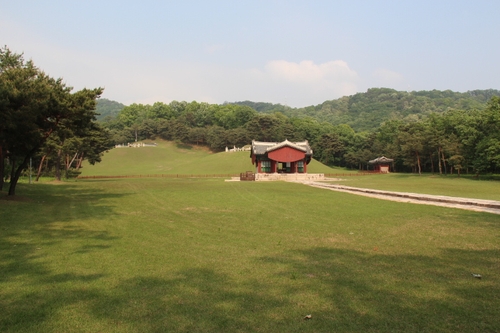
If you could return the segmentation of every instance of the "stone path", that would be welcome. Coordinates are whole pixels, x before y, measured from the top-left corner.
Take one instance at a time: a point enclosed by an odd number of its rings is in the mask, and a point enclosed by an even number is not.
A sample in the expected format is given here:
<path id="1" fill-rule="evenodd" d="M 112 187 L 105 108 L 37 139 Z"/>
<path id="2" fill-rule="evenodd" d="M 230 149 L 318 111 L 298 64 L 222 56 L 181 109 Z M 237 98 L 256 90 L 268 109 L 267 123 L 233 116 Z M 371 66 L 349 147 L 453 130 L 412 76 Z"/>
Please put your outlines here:
<path id="1" fill-rule="evenodd" d="M 310 181 L 302 181 L 303 184 L 319 188 L 351 193 L 380 199 L 403 202 L 432 205 L 456 208 L 483 212 L 487 212 L 495 214 L 500 214 L 500 201 L 467 198 L 444 196 L 422 194 L 402 192 L 397 192 L 360 188 L 341 185 Z"/>

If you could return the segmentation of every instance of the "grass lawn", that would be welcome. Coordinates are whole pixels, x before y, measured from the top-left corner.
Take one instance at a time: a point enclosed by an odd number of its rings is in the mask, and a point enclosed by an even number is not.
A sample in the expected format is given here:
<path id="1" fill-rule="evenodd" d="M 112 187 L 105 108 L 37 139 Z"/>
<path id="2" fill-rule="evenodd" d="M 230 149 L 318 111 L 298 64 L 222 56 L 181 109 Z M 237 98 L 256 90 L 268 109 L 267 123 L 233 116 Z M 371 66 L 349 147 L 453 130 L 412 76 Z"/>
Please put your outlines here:
<path id="1" fill-rule="evenodd" d="M 19 184 L 17 200 L 0 199 L 0 332 L 436 332 L 500 332 L 500 216 L 448 208 L 392 202 L 313 188 L 298 184 L 278 182 L 225 182 L 219 179 L 120 179 L 63 183 Z M 359 177 L 364 186 L 381 182 L 384 177 Z M 482 280 L 472 278 L 471 273 L 482 274 Z M 343 183 L 355 186 L 354 178 Z M 310 313 L 313 319 L 303 320 Z"/>
<path id="2" fill-rule="evenodd" d="M 427 174 L 420 176 L 416 174 L 408 174 L 392 173 L 390 174 L 346 177 L 339 181 L 334 181 L 333 183 L 356 187 L 393 191 L 418 193 L 482 199 L 493 200 L 500 201 L 500 181 L 480 180 L 469 177 L 458 177 L 455 175 L 443 176 Z"/>

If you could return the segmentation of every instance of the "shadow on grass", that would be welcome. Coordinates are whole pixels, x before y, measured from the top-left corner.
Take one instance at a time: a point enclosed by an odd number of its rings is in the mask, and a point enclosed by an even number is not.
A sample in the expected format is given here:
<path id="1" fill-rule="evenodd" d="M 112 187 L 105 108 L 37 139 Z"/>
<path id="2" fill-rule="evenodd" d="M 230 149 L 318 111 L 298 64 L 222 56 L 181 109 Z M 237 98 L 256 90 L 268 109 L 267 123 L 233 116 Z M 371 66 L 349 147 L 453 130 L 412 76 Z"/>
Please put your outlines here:
<path id="1" fill-rule="evenodd" d="M 296 285 L 290 286 L 282 292 L 289 295 L 300 294 L 306 290 L 321 300 L 317 305 L 323 304 L 323 308 L 309 309 L 319 323 L 317 328 L 322 331 L 360 332 L 364 331 L 373 332 L 500 332 L 500 319 L 496 313 L 500 303 L 500 284 L 498 262 L 500 251 L 471 251 L 445 248 L 439 256 L 407 255 L 388 255 L 340 249 L 320 248 L 312 248 L 307 250 L 293 251 L 287 257 L 269 257 L 260 259 L 270 265 L 285 265 L 286 269 L 279 274 L 284 278 L 289 278 L 296 281 Z M 479 272 L 484 275 L 483 280 L 476 279 L 470 274 Z"/>
<path id="2" fill-rule="evenodd" d="M 18 200 L 5 200 L 0 203 L 1 216 L 0 223 L 0 332 L 31 331 L 37 331 L 36 327 L 51 315 L 55 309 L 69 305 L 67 299 L 74 300 L 79 299 L 66 294 L 64 285 L 69 284 L 85 285 L 102 278 L 104 274 L 67 273 L 64 266 L 57 271 L 47 263 L 52 260 L 46 260 L 47 256 L 63 257 L 75 254 L 94 252 L 97 256 L 99 251 L 109 248 L 117 238 L 105 230 L 98 230 L 93 226 L 89 227 L 82 225 L 82 221 L 99 218 L 104 219 L 114 214 L 113 207 L 107 204 L 105 200 L 128 195 L 123 193 L 115 194 L 99 190 L 79 187 L 72 184 L 55 185 L 43 184 L 31 185 L 19 184 L 18 193 L 22 193 Z M 58 245 L 70 241 L 74 247 L 72 253 L 50 253 L 55 250 L 62 251 Z"/>
<path id="3" fill-rule="evenodd" d="M 147 276 L 145 272 L 138 272 L 136 277 L 122 280 L 111 288 L 96 288 L 91 283 L 100 276 L 54 276 L 61 281 L 78 280 L 79 285 L 68 290 L 44 288 L 29 296 L 29 304 L 21 298 L 11 302 L 0 326 L 4 331 L 34 331 L 39 323 L 47 320 L 60 310 L 79 306 L 79 314 L 90 321 L 80 328 L 84 331 L 149 332 L 412 332 L 499 332 L 500 320 L 497 315 L 500 290 L 497 277 L 498 269 L 494 267 L 499 255 L 498 251 L 472 251 L 445 249 L 439 257 L 401 255 L 368 254 L 360 251 L 324 248 L 310 248 L 286 253 L 282 256 L 256 259 L 260 272 L 272 272 L 262 279 L 255 274 L 240 280 L 211 268 L 193 268 L 174 272 L 173 277 Z M 76 329 L 77 322 L 69 322 L 58 330 L 70 331 Z M 474 268 L 485 275 L 482 280 L 472 278 L 470 273 Z M 312 320 L 303 320 L 305 314 L 312 314 Z"/>
<path id="4" fill-rule="evenodd" d="M 183 143 L 178 142 L 177 144 L 176 142 L 176 148 L 179 149 L 188 150 L 192 150 L 193 148 L 193 146 L 189 144 Z"/>
<path id="5" fill-rule="evenodd" d="M 106 204 L 106 199 L 121 196 L 77 187 L 52 186 L 47 192 L 29 195 L 33 202 L 15 202 L 16 208 L 9 207 L 10 219 L 0 220 L 0 332 L 69 332 L 73 331 L 158 332 L 432 332 L 500 332 L 500 321 L 497 312 L 500 305 L 499 250 L 442 249 L 437 255 L 384 254 L 383 249 L 371 252 L 321 247 L 284 251 L 276 255 L 256 258 L 244 277 L 221 272 L 205 263 L 193 263 L 192 268 L 170 272 L 168 266 L 162 267 L 145 265 L 131 277 L 110 276 L 97 272 L 86 273 L 69 269 L 55 273 L 43 261 L 46 245 L 69 240 L 84 240 L 65 255 L 76 256 L 100 253 L 109 249 L 116 239 L 110 232 L 71 226 L 73 218 L 81 220 L 98 216 L 104 219 L 114 214 L 113 207 Z M 93 212 L 74 211 L 71 207 L 71 200 L 83 200 Z M 45 212 L 46 203 L 51 203 L 57 212 Z M 483 280 L 474 279 L 470 273 L 483 274 Z M 23 239 L 35 241 L 21 242 L 16 240 L 21 234 Z M 307 313 L 312 315 L 312 320 L 302 320 Z M 59 229 L 52 228 L 55 221 L 59 224 Z"/>

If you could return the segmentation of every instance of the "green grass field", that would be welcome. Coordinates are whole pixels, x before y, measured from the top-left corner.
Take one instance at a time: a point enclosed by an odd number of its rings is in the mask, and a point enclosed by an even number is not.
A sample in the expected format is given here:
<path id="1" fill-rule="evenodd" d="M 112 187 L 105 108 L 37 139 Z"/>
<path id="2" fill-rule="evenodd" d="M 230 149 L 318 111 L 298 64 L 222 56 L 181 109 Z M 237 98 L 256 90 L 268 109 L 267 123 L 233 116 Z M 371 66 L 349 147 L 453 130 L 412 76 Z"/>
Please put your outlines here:
<path id="1" fill-rule="evenodd" d="M 378 175 L 379 174 L 365 176 L 353 177 L 345 177 L 337 181 L 330 181 L 333 183 L 356 187 L 402 192 L 408 192 L 437 195 L 446 195 L 450 196 L 494 200 L 500 201 L 500 181 L 493 181 L 479 180 L 469 177 L 458 177 L 455 175 L 442 176 L 429 174 L 424 174 L 420 176 L 417 174 L 410 174 L 390 173 L 392 174 Z"/>
<path id="2" fill-rule="evenodd" d="M 221 179 L 142 179 L 81 180 L 63 183 L 20 184 L 16 200 L 0 199 L 0 332 L 434 332 L 500 332 L 500 242 L 500 216 L 449 208 L 391 202 L 282 182 L 225 182 Z M 376 185 L 384 177 L 363 176 L 344 181 Z M 405 182 L 391 176 L 386 181 L 397 187 Z M 419 188 L 418 179 L 409 179 L 412 188 Z M 477 187 L 490 183 L 470 181 Z M 472 278 L 471 273 L 482 274 L 482 279 Z M 180 158 L 178 163 L 197 164 Z M 142 163 L 155 164 L 143 157 Z M 129 175 L 136 172 L 123 168 Z M 309 313 L 313 319 L 303 320 Z"/>

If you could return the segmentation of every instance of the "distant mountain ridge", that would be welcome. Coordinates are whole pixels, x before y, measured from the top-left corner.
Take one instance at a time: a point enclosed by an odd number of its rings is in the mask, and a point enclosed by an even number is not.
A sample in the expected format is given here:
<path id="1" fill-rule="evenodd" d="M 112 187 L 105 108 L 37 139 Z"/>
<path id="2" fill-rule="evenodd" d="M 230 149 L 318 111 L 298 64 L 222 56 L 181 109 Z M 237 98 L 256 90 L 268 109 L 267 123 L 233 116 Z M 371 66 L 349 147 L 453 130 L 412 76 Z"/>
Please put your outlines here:
<path id="1" fill-rule="evenodd" d="M 101 98 L 97 100 L 97 104 L 96 111 L 99 115 L 95 118 L 99 121 L 104 121 L 106 118 L 111 119 L 115 118 L 121 111 L 126 106 L 123 104 L 118 102 L 103 98 Z"/>
<path id="2" fill-rule="evenodd" d="M 230 104 L 246 105 L 262 113 L 269 113 L 280 112 L 289 117 L 310 117 L 320 121 L 324 121 L 335 125 L 348 124 L 356 131 L 370 131 L 376 129 L 384 122 L 391 119 L 400 119 L 410 121 L 420 119 L 434 112 L 443 112 L 450 109 L 483 109 L 492 96 L 500 96 L 500 91 L 494 89 L 469 91 L 464 93 L 454 92 L 450 90 L 440 91 L 439 90 L 406 92 L 387 88 L 371 88 L 366 92 L 342 97 L 338 99 L 326 101 L 319 105 L 300 108 L 293 108 L 279 104 L 246 101 L 236 102 Z"/>
<path id="3" fill-rule="evenodd" d="M 440 113 L 450 109 L 483 109 L 492 96 L 500 96 L 500 90 L 493 89 L 468 91 L 463 93 L 449 90 L 414 91 L 410 92 L 396 90 L 388 88 L 370 88 L 365 92 L 326 101 L 321 104 L 299 108 L 293 108 L 285 105 L 262 102 L 244 101 L 223 103 L 248 106 L 260 113 L 269 114 L 279 112 L 288 117 L 310 117 L 321 122 L 326 122 L 336 125 L 346 124 L 353 128 L 356 132 L 376 130 L 383 123 L 388 120 L 397 119 L 408 121 L 413 121 L 424 118 L 428 115 L 435 112 Z M 103 98 L 97 101 L 97 121 L 104 121 L 115 118 L 126 106 L 121 103 Z"/>

